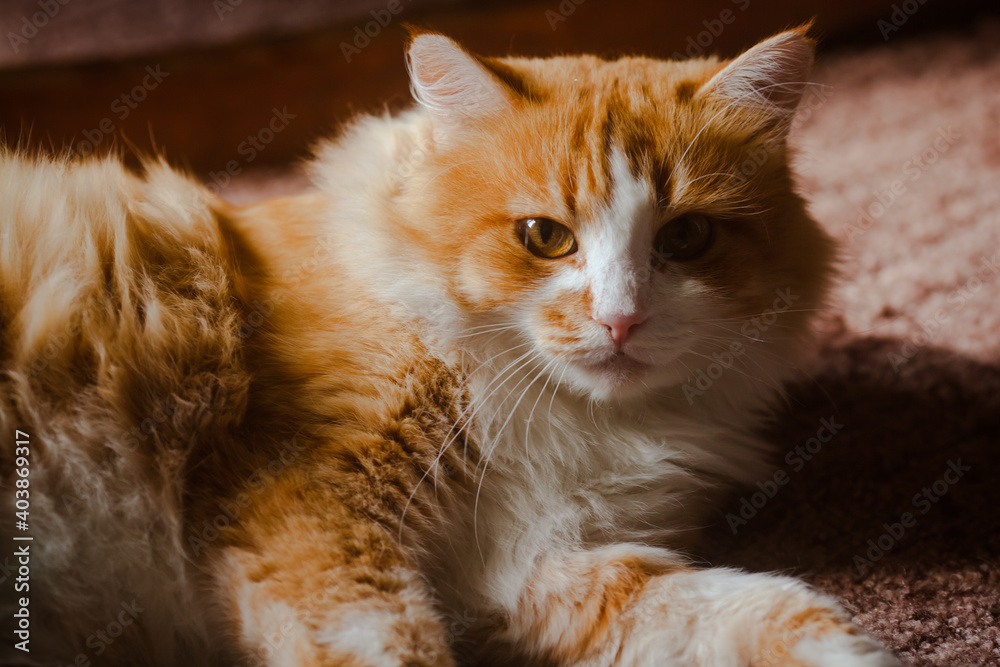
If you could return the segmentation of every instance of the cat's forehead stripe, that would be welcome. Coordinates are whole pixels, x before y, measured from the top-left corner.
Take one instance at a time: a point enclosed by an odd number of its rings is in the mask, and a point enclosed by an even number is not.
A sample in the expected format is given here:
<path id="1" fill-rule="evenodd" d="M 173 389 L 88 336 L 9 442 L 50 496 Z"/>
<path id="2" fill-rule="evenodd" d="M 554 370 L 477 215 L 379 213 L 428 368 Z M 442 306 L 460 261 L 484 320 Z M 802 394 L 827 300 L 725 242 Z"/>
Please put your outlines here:
<path id="1" fill-rule="evenodd" d="M 654 179 L 652 153 L 655 149 L 654 134 L 647 121 L 638 116 L 636 106 L 641 110 L 643 103 L 649 103 L 645 92 L 637 89 L 638 99 L 628 97 L 617 90 L 608 95 L 591 101 L 589 106 L 581 108 L 573 127 L 570 144 L 574 162 L 566 172 L 564 196 L 567 208 L 575 213 L 579 203 L 588 202 L 591 209 L 604 208 L 610 205 L 614 195 L 616 162 L 625 164 L 633 179 L 648 182 L 658 189 L 659 184 L 651 183 Z"/>
<path id="2" fill-rule="evenodd" d="M 575 212 L 579 208 L 589 209 L 598 207 L 610 200 L 608 148 L 611 141 L 611 122 L 606 110 L 598 99 L 585 106 L 581 105 L 580 111 L 576 113 L 571 132 L 567 159 L 571 162 L 567 166 L 564 179 L 566 191 L 565 201 L 568 209 Z"/>

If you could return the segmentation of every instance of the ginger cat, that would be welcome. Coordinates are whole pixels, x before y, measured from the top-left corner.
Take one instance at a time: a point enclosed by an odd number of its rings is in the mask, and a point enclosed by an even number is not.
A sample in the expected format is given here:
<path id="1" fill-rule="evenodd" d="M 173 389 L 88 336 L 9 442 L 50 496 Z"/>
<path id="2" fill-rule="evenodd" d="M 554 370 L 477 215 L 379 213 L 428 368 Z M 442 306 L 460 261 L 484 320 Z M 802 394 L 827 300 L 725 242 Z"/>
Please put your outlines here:
<path id="1" fill-rule="evenodd" d="M 837 603 L 792 578 L 692 566 L 682 553 L 720 489 L 753 482 L 767 470 L 767 447 L 753 433 L 809 342 L 809 319 L 824 300 L 834 248 L 794 192 L 786 155 L 786 134 L 812 66 L 814 45 L 803 28 L 774 35 L 732 61 L 574 58 L 478 58 L 438 33 L 415 33 L 407 55 L 417 107 L 395 116 L 363 117 L 317 151 L 314 192 L 243 208 L 228 206 L 204 187 L 153 160 L 136 176 L 112 159 L 79 162 L 3 153 L 0 159 L 0 422 L 2 501 L 8 517 L 30 503 L 27 532 L 3 520 L 5 541 L 27 551 L 31 573 L 20 592 L 4 591 L 2 613 L 13 626 L 0 654 L 3 665 L 170 665 L 394 667 L 473 665 L 642 666 L 889 666 L 899 661 L 855 627 Z M 721 352 L 736 360 L 706 391 L 690 392 L 690 378 Z M 771 311 L 779 323 L 752 337 L 741 331 L 746 321 Z"/>

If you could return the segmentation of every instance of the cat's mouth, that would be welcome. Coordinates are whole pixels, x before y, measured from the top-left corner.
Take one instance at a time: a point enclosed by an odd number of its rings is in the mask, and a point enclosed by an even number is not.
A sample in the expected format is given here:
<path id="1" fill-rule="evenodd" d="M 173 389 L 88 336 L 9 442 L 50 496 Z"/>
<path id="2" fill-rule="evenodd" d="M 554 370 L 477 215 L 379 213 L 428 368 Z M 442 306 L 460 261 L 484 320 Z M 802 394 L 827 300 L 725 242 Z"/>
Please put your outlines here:
<path id="1" fill-rule="evenodd" d="M 650 364 L 641 361 L 621 351 L 613 353 L 598 361 L 589 361 L 583 364 L 587 370 L 593 373 L 602 375 L 617 384 L 623 384 L 646 372 L 651 368 Z"/>

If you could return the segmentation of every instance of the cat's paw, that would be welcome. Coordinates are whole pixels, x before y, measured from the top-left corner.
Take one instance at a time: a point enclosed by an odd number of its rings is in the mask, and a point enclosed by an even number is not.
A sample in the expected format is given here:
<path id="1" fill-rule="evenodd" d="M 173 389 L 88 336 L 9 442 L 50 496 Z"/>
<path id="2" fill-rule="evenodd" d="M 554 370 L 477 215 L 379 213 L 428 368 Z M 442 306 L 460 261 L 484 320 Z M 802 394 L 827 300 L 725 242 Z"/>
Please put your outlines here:
<path id="1" fill-rule="evenodd" d="M 849 615 L 832 599 L 821 594 L 799 581 L 784 577 L 716 569 L 679 572 L 651 581 L 626 620 L 631 622 L 614 667 L 661 667 L 665 665 L 709 667 L 902 667 L 900 660 L 852 623 Z"/>
<path id="2" fill-rule="evenodd" d="M 877 642 L 866 635 L 847 632 L 838 632 L 815 638 L 804 638 L 790 647 L 788 665 L 807 665 L 811 667 L 902 667 L 902 662 Z M 764 662 L 760 667 L 764 667 L 772 663 Z M 775 667 L 786 663 L 774 662 Z"/>

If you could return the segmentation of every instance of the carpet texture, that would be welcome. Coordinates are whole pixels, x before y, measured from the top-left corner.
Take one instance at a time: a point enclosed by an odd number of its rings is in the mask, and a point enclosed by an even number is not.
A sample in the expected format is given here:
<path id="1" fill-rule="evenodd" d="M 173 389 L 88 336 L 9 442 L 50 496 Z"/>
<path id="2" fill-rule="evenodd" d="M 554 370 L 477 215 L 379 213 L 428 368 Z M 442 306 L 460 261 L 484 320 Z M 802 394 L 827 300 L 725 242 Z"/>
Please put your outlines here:
<path id="1" fill-rule="evenodd" d="M 842 278 L 831 314 L 822 321 L 823 346 L 769 435 L 780 453 L 774 468 L 788 476 L 736 495 L 722 511 L 708 558 L 711 562 L 795 573 L 840 599 L 862 626 L 914 665 L 1000 665 L 1000 274 L 1000 24 L 991 21 L 965 35 L 931 36 L 851 53 L 831 54 L 820 62 L 816 79 L 829 87 L 811 95 L 793 141 L 800 151 L 796 170 L 815 217 L 843 244 Z"/>
<path id="2" fill-rule="evenodd" d="M 822 346 L 768 435 L 776 447 L 775 476 L 735 495 L 722 507 L 701 556 L 708 562 L 799 575 L 840 600 L 859 624 L 914 665 L 1000 665 L 1000 224 L 1000 23 L 988 20 L 964 34 L 905 36 L 905 24 L 886 45 L 825 55 L 815 77 L 827 87 L 812 91 L 794 133 L 799 181 L 814 214 L 843 245 L 842 278 L 830 313 L 822 319 Z M 238 202 L 305 187 L 300 174 L 266 173 L 243 176 L 222 194 Z"/>

